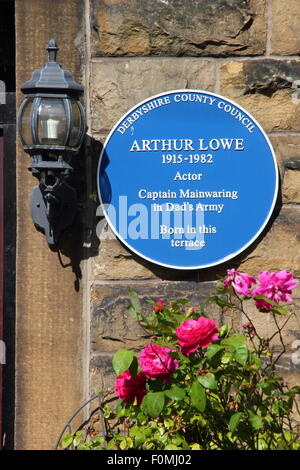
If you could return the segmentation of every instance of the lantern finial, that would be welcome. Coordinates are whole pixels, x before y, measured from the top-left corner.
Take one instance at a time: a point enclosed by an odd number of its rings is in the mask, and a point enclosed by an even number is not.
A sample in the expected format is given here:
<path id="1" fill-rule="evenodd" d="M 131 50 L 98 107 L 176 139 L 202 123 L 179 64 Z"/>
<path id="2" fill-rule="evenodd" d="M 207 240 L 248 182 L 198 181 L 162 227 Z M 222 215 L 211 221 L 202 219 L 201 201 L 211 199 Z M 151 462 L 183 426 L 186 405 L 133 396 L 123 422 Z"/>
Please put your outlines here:
<path id="1" fill-rule="evenodd" d="M 57 53 L 59 49 L 55 40 L 54 39 L 50 39 L 48 43 L 48 46 L 46 50 L 48 51 L 49 57 L 49 61 L 52 62 L 56 62 L 56 59 Z"/>

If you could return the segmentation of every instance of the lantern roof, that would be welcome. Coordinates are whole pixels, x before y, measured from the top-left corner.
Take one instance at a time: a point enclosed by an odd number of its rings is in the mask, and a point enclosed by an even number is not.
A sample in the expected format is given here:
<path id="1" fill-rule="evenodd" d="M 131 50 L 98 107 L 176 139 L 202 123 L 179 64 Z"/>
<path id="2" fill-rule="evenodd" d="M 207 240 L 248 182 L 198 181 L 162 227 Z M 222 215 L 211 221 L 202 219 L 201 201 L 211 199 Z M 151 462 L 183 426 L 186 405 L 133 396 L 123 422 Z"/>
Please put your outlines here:
<path id="1" fill-rule="evenodd" d="M 30 80 L 21 85 L 20 89 L 25 94 L 40 93 L 38 92 L 47 93 L 66 93 L 74 96 L 83 94 L 84 88 L 74 80 L 71 72 L 62 68 L 56 61 L 57 52 L 59 49 L 54 39 L 51 39 L 48 44 L 47 50 L 49 55 L 49 61 L 40 69 L 34 71 Z"/>

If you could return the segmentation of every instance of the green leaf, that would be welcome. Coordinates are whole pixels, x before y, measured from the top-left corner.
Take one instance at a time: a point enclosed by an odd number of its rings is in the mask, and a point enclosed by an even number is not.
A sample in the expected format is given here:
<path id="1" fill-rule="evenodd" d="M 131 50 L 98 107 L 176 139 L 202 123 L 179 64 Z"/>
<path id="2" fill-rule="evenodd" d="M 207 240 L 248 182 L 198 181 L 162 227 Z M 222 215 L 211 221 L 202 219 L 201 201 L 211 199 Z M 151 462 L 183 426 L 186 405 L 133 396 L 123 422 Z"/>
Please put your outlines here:
<path id="1" fill-rule="evenodd" d="M 224 325 L 220 328 L 220 330 L 219 337 L 221 338 L 225 338 L 228 334 L 231 328 L 230 325 L 226 324 Z"/>
<path id="2" fill-rule="evenodd" d="M 122 414 L 119 416 L 121 416 L 125 415 L 123 413 L 123 400 L 119 399 L 121 400 L 118 400 L 115 411 L 117 415 Z"/>
<path id="3" fill-rule="evenodd" d="M 137 446 L 141 446 L 145 442 L 146 438 L 145 434 L 141 432 L 142 433 L 137 433 L 135 437 L 135 441 L 137 445 Z"/>
<path id="4" fill-rule="evenodd" d="M 83 431 L 77 431 L 73 441 L 73 444 L 76 448 L 81 443 L 82 439 Z"/>
<path id="5" fill-rule="evenodd" d="M 164 418 L 164 426 L 167 430 L 168 429 L 175 426 L 175 422 L 171 419 L 170 418 L 166 418 L 165 420 Z"/>
<path id="6" fill-rule="evenodd" d="M 300 394 L 300 386 L 296 386 L 298 385 L 294 386 L 290 389 L 289 394 L 294 394 L 292 395 Z"/>
<path id="7" fill-rule="evenodd" d="M 287 309 L 283 307 L 273 307 L 272 310 L 272 312 L 276 313 L 280 315 L 285 315 L 287 313 Z"/>
<path id="8" fill-rule="evenodd" d="M 138 296 L 135 290 L 134 290 L 130 288 L 128 291 L 129 296 L 131 303 L 132 306 L 136 313 L 140 313 L 142 309 L 140 301 Z"/>
<path id="9" fill-rule="evenodd" d="M 201 450 L 201 446 L 197 443 L 194 443 L 190 445 L 190 449 L 193 450 Z"/>
<path id="10" fill-rule="evenodd" d="M 231 307 L 229 308 L 235 307 L 235 305 L 221 298 L 218 298 L 218 296 L 215 300 L 216 304 L 222 308 L 225 307 Z"/>
<path id="11" fill-rule="evenodd" d="M 127 310 L 131 317 L 135 320 L 139 319 L 138 318 L 137 312 L 136 311 L 132 305 L 129 305 L 127 308 Z"/>
<path id="12" fill-rule="evenodd" d="M 216 354 L 224 349 L 225 348 L 217 344 L 210 344 L 207 349 L 207 356 L 208 360 L 211 360 Z"/>
<path id="13" fill-rule="evenodd" d="M 180 307 L 181 306 L 189 303 L 189 300 L 187 299 L 178 299 L 176 300 L 175 300 L 171 302 L 172 308 Z"/>
<path id="14" fill-rule="evenodd" d="M 107 444 L 106 450 L 117 450 L 117 444 L 115 439 L 111 439 L 113 440 L 110 440 Z"/>
<path id="15" fill-rule="evenodd" d="M 165 401 L 165 397 L 164 392 L 148 392 L 145 396 L 142 402 L 141 406 L 141 410 L 146 414 L 152 417 L 153 418 L 155 418 L 159 416 L 164 407 Z"/>
<path id="16" fill-rule="evenodd" d="M 136 356 L 133 356 L 133 359 L 130 365 L 129 370 L 132 377 L 136 377 L 139 371 L 139 366 L 138 361 Z"/>
<path id="17" fill-rule="evenodd" d="M 213 296 L 209 297 L 208 297 L 205 302 L 204 305 L 205 305 L 210 302 L 214 302 L 215 303 L 222 308 L 225 307 L 235 307 L 234 304 L 231 303 L 223 299 L 216 295 Z"/>
<path id="18" fill-rule="evenodd" d="M 122 441 L 121 441 L 120 445 L 120 449 L 123 450 L 125 450 L 127 447 L 127 443 L 125 439 Z"/>
<path id="19" fill-rule="evenodd" d="M 198 381 L 194 381 L 190 389 L 190 395 L 192 404 L 196 409 L 202 413 L 203 413 L 206 407 L 206 395 L 205 390 L 202 386 Z"/>
<path id="20" fill-rule="evenodd" d="M 173 385 L 169 390 L 165 390 L 165 395 L 169 398 L 175 401 L 179 401 L 183 399 L 184 398 L 186 394 L 185 390 L 175 385 Z"/>
<path id="21" fill-rule="evenodd" d="M 137 446 L 141 446 L 147 439 L 152 433 L 152 429 L 148 428 L 144 426 L 141 427 L 135 426 L 131 428 L 130 429 L 129 434 L 130 432 L 130 437 L 133 438 Z"/>
<path id="22" fill-rule="evenodd" d="M 249 352 L 246 343 L 246 339 L 244 335 L 236 333 L 229 337 L 222 340 L 221 344 L 226 346 L 229 347 L 230 351 L 237 362 L 242 365 L 246 365 L 248 358 L 248 354 Z"/>
<path id="23" fill-rule="evenodd" d="M 155 343 L 156 344 L 160 346 L 162 346 L 169 349 L 171 348 L 175 350 L 175 352 L 168 353 L 172 356 L 171 357 L 179 358 L 178 357 L 179 353 L 178 352 L 177 353 L 175 348 L 178 346 L 173 344 L 169 341 L 167 341 L 158 338 Z"/>
<path id="24" fill-rule="evenodd" d="M 64 449 L 68 448 L 72 443 L 73 441 L 73 435 L 67 435 L 63 437 L 60 442 L 61 447 Z"/>
<path id="25" fill-rule="evenodd" d="M 245 344 L 246 340 L 245 336 L 241 334 L 237 333 L 229 337 L 224 339 L 221 341 L 221 345 L 223 345 L 236 348 L 237 347 L 241 345 Z"/>
<path id="26" fill-rule="evenodd" d="M 269 304 L 269 305 L 273 307 L 272 310 L 274 312 L 282 315 L 287 313 L 287 310 L 283 307 L 282 307 L 275 302 L 268 298 L 268 297 L 260 295 L 257 295 L 252 297 L 255 300 L 262 300 Z"/>
<path id="27" fill-rule="evenodd" d="M 213 390 L 217 389 L 218 384 L 216 378 L 214 374 L 210 373 L 209 373 L 204 376 L 197 377 L 200 384 L 204 387 L 208 389 Z"/>
<path id="28" fill-rule="evenodd" d="M 262 362 L 261 360 L 256 354 L 252 353 L 251 352 L 250 357 L 251 365 L 255 367 L 256 370 L 259 370 L 261 368 Z"/>
<path id="29" fill-rule="evenodd" d="M 234 357 L 237 362 L 242 365 L 246 365 L 247 364 L 248 356 L 248 349 L 246 345 L 244 344 L 239 346 L 238 346 L 234 349 L 233 354 Z"/>
<path id="30" fill-rule="evenodd" d="M 175 326 L 179 326 L 185 318 L 181 313 L 176 314 L 175 312 L 173 315 L 172 313 L 172 318 L 174 319 L 176 323 Z"/>
<path id="31" fill-rule="evenodd" d="M 266 395 L 270 395 L 275 388 L 275 383 L 274 385 L 273 381 L 265 381 L 267 382 L 262 382 L 257 385 L 263 390 L 263 391 Z"/>
<path id="32" fill-rule="evenodd" d="M 229 422 L 229 428 L 232 433 L 234 433 L 236 430 L 242 417 L 243 413 L 242 412 L 238 412 L 234 414 L 233 414 L 230 419 Z"/>
<path id="33" fill-rule="evenodd" d="M 252 412 L 248 413 L 250 414 L 249 421 L 251 425 L 254 430 L 258 430 L 262 428 L 263 426 L 263 418 L 262 420 L 261 416 L 257 415 Z"/>
<path id="34" fill-rule="evenodd" d="M 224 364 L 228 364 L 232 361 L 232 357 L 231 353 L 226 351 L 222 356 L 221 359 L 221 363 Z"/>
<path id="35" fill-rule="evenodd" d="M 223 283 L 223 279 L 219 279 L 216 283 L 216 290 L 221 293 L 226 293 L 230 292 L 230 289 L 224 287 Z"/>
<path id="36" fill-rule="evenodd" d="M 129 369 L 134 358 L 134 352 L 129 350 L 121 349 L 116 352 L 113 357 L 112 362 L 113 368 L 115 372 L 118 376 L 128 369 Z"/>

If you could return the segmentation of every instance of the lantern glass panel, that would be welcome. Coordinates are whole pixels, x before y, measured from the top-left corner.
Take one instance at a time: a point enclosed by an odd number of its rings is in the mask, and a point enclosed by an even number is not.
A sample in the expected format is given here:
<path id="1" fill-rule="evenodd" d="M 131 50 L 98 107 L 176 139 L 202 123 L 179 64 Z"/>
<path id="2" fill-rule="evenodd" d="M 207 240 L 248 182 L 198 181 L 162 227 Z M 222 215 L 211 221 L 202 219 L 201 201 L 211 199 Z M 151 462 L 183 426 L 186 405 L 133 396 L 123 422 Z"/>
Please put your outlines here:
<path id="1" fill-rule="evenodd" d="M 72 116 L 72 126 L 69 145 L 71 147 L 77 147 L 79 143 L 82 132 L 82 128 L 83 124 L 82 121 L 82 117 L 79 106 L 77 101 L 73 100 L 71 100 Z"/>
<path id="2" fill-rule="evenodd" d="M 22 110 L 20 125 L 21 123 L 21 136 L 23 140 L 25 145 L 29 146 L 33 144 L 31 128 L 31 113 L 33 101 L 33 99 L 28 99 L 23 108 Z"/>
<path id="3" fill-rule="evenodd" d="M 61 146 L 65 145 L 67 130 L 67 116 L 63 100 L 56 98 L 42 98 L 38 110 L 38 143 L 41 145 L 47 145 L 52 146 L 54 145 Z"/>

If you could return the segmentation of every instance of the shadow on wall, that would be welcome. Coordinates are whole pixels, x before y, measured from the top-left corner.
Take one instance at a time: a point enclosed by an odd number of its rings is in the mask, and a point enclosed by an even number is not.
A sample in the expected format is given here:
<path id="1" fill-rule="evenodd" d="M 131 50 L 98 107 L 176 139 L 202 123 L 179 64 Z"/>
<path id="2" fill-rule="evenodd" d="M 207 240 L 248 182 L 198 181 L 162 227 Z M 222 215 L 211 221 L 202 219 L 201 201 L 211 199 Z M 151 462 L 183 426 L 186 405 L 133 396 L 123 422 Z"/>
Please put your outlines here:
<path id="1" fill-rule="evenodd" d="M 97 167 L 100 153 L 102 148 L 102 144 L 87 135 L 83 146 L 80 152 L 74 159 L 72 163 L 74 170 L 70 183 L 72 187 L 76 188 L 78 200 L 78 210 L 72 225 L 65 229 L 60 236 L 58 248 L 53 250 L 57 252 L 62 268 L 71 268 L 75 276 L 74 287 L 77 292 L 80 287 L 80 281 L 82 278 L 81 261 L 96 256 L 98 252 L 100 241 L 96 235 L 96 227 L 97 223 L 96 210 L 99 204 L 97 194 L 96 181 Z M 64 260 L 65 256 L 69 261 Z"/>

